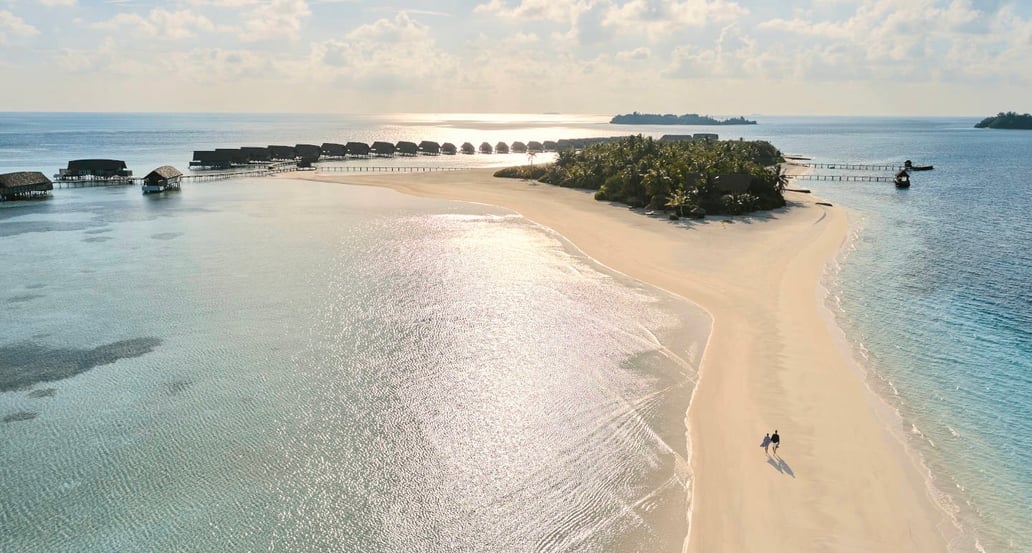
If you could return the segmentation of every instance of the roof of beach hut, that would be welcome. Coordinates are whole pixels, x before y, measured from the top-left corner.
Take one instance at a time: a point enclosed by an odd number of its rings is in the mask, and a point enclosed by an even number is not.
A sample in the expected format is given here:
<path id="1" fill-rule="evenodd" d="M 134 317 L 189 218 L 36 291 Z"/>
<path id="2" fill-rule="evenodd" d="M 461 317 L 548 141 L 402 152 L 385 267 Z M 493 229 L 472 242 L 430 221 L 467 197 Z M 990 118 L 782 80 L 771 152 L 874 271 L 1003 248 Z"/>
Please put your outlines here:
<path id="1" fill-rule="evenodd" d="M 165 165 L 157 168 L 152 171 L 145 176 L 146 182 L 165 181 L 182 176 L 182 173 L 174 167 L 169 165 Z"/>
<path id="2" fill-rule="evenodd" d="M 297 155 L 293 146 L 277 145 L 269 145 L 268 148 L 272 159 L 294 159 Z"/>
<path id="3" fill-rule="evenodd" d="M 461 145 L 460 150 L 465 154 L 473 154 L 476 150 L 474 146 L 469 142 L 465 142 Z"/>
<path id="4" fill-rule="evenodd" d="M 33 171 L 17 172 L 0 174 L 0 188 L 12 189 L 23 187 L 40 187 L 36 189 L 52 190 L 53 186 L 51 180 L 42 173 Z"/>
<path id="5" fill-rule="evenodd" d="M 408 154 L 415 155 L 418 150 L 418 146 L 414 142 L 406 141 L 399 141 L 396 145 L 397 151 L 403 154 Z"/>
<path id="6" fill-rule="evenodd" d="M 500 153 L 508 153 L 509 151 L 509 146 L 504 142 L 499 141 L 496 145 L 494 149 Z"/>
<path id="7" fill-rule="evenodd" d="M 71 172 L 88 171 L 118 171 L 126 169 L 126 164 L 123 160 L 103 159 L 81 159 L 69 161 L 67 169 Z"/>
<path id="8" fill-rule="evenodd" d="M 368 144 L 363 142 L 348 142 L 346 145 L 346 150 L 349 155 L 366 156 L 370 153 L 370 148 Z"/>
<path id="9" fill-rule="evenodd" d="M 449 155 L 453 155 L 458 152 L 456 147 L 453 143 L 447 142 L 440 145 L 440 152 Z"/>
<path id="10" fill-rule="evenodd" d="M 543 144 L 544 151 L 554 151 L 558 149 L 558 144 L 556 141 L 546 140 Z"/>
<path id="11" fill-rule="evenodd" d="M 511 146 L 511 151 L 515 153 L 525 153 L 527 150 L 527 145 L 520 141 L 514 141 Z"/>
<path id="12" fill-rule="evenodd" d="M 394 153 L 396 149 L 395 145 L 393 143 L 382 141 L 375 141 L 371 146 L 370 150 L 379 155 L 390 155 Z"/>
<path id="13" fill-rule="evenodd" d="M 268 147 L 241 147 L 240 150 L 245 153 L 250 161 L 268 161 L 270 158 L 270 152 Z"/>
<path id="14" fill-rule="evenodd" d="M 343 156 L 347 154 L 345 145 L 337 143 L 323 143 L 321 146 L 322 154 L 328 156 Z"/>
<path id="15" fill-rule="evenodd" d="M 541 142 L 537 141 L 528 141 L 527 146 L 528 150 L 540 152 L 544 151 L 544 147 Z"/>
<path id="16" fill-rule="evenodd" d="M 296 144 L 294 150 L 297 156 L 310 161 L 316 161 L 321 157 L 322 151 L 322 147 L 314 144 Z"/>
<path id="17" fill-rule="evenodd" d="M 488 154 L 493 152 L 493 148 L 489 143 L 485 141 L 479 146 L 479 151 L 482 153 L 488 153 Z"/>
<path id="18" fill-rule="evenodd" d="M 438 153 L 441 148 L 440 144 L 436 142 L 424 140 L 419 143 L 418 148 L 421 152 L 432 153 Z"/>

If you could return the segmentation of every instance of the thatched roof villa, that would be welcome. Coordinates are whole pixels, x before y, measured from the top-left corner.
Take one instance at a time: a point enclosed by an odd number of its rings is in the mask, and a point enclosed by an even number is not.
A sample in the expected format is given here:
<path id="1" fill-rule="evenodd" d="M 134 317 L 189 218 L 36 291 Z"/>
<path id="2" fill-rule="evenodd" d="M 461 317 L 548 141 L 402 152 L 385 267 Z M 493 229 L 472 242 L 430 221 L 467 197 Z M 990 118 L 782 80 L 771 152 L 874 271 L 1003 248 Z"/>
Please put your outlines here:
<path id="1" fill-rule="evenodd" d="M 271 155 L 268 147 L 241 147 L 240 150 L 247 155 L 248 161 L 252 163 L 259 163 L 271 161 Z"/>
<path id="2" fill-rule="evenodd" d="M 166 165 L 156 168 L 145 176 L 142 188 L 144 194 L 159 192 L 172 189 L 179 190 L 181 185 L 182 173 L 173 166 Z"/>
<path id="3" fill-rule="evenodd" d="M 318 145 L 308 144 L 297 144 L 294 148 L 296 156 L 302 160 L 310 162 L 317 162 L 320 158 L 322 153 L 322 147 Z"/>
<path id="4" fill-rule="evenodd" d="M 216 148 L 214 151 L 228 159 L 230 166 L 245 166 L 249 164 L 250 160 L 248 154 L 239 148 Z"/>
<path id="5" fill-rule="evenodd" d="M 67 168 L 60 170 L 58 178 L 64 180 L 121 179 L 132 178 L 132 171 L 127 169 L 125 162 L 121 160 L 103 159 L 81 159 L 69 161 Z"/>
<path id="6" fill-rule="evenodd" d="M 270 152 L 270 156 L 272 161 L 294 161 L 297 156 L 294 147 L 281 145 L 270 145 L 268 148 Z"/>
<path id="7" fill-rule="evenodd" d="M 545 149 L 542 143 L 537 141 L 529 141 L 527 144 L 527 151 L 532 152 L 539 153 L 544 151 Z"/>
<path id="8" fill-rule="evenodd" d="M 417 155 L 418 151 L 418 146 L 414 142 L 404 141 L 399 141 L 396 145 L 396 150 L 398 155 L 407 156 L 413 156 Z"/>
<path id="9" fill-rule="evenodd" d="M 327 158 L 333 158 L 338 159 L 346 157 L 347 153 L 347 149 L 345 145 L 337 143 L 324 143 L 321 145 L 322 157 Z"/>
<path id="10" fill-rule="evenodd" d="M 35 196 L 45 196 L 54 188 L 50 179 L 40 172 L 14 172 L 10 173 L 0 174 L 0 201 L 31 198 Z"/>
<path id="11" fill-rule="evenodd" d="M 475 147 L 469 142 L 465 142 L 460 146 L 460 150 L 462 154 L 470 155 L 475 153 L 476 151 Z"/>
<path id="12" fill-rule="evenodd" d="M 447 142 L 440 145 L 440 153 L 446 155 L 454 155 L 458 152 L 456 147 L 453 143 Z"/>
<path id="13" fill-rule="evenodd" d="M 509 154 L 509 147 L 506 143 L 502 142 L 498 142 L 495 147 L 495 152 L 499 154 Z"/>
<path id="14" fill-rule="evenodd" d="M 520 154 L 527 153 L 528 148 L 526 144 L 520 141 L 512 142 L 511 149 L 512 153 L 516 153 Z"/>
<path id="15" fill-rule="evenodd" d="M 553 152 L 558 150 L 558 144 L 556 141 L 552 141 L 546 140 L 543 144 L 544 151 L 549 152 Z"/>
<path id="16" fill-rule="evenodd" d="M 193 152 L 193 158 L 189 165 L 190 168 L 201 169 L 228 169 L 231 165 L 231 161 L 228 154 L 224 151 L 204 150 Z"/>
<path id="17" fill-rule="evenodd" d="M 483 142 L 479 147 L 479 152 L 482 154 L 493 154 L 493 147 L 487 142 Z"/>
<path id="18" fill-rule="evenodd" d="M 395 153 L 396 149 L 395 145 L 391 143 L 382 141 L 375 141 L 370 148 L 372 155 L 379 157 L 393 157 Z"/>
<path id="19" fill-rule="evenodd" d="M 347 155 L 354 157 L 368 157 L 370 153 L 370 147 L 367 143 L 361 142 L 348 142 L 346 145 Z"/>
<path id="20" fill-rule="evenodd" d="M 441 152 L 441 147 L 437 142 L 424 140 L 420 142 L 418 148 L 420 153 L 424 155 L 439 155 Z"/>

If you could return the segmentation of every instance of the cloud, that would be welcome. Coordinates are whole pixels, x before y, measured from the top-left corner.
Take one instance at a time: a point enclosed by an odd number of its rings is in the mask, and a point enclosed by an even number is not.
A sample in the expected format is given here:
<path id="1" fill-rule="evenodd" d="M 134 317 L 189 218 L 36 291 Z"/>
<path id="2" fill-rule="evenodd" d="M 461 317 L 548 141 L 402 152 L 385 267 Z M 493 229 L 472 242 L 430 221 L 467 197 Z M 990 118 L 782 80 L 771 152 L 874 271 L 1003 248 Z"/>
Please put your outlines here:
<path id="1" fill-rule="evenodd" d="M 114 32 L 127 29 L 138 37 L 176 39 L 194 38 L 198 32 L 211 32 L 216 30 L 216 25 L 209 19 L 186 10 L 181 10 L 173 12 L 162 9 L 152 9 L 146 17 L 132 13 L 121 13 L 109 20 L 91 24 L 92 28 Z"/>
<path id="2" fill-rule="evenodd" d="M 77 4 L 76 0 L 38 0 L 42 5 L 50 7 L 59 6 L 73 6 Z"/>
<path id="3" fill-rule="evenodd" d="M 575 23 L 580 15 L 588 11 L 596 2 L 592 0 L 518 0 L 517 5 L 510 7 L 507 0 L 491 0 L 487 3 L 478 5 L 474 8 L 474 12 L 506 19 L 519 20 L 540 20 L 564 23 Z"/>
<path id="4" fill-rule="evenodd" d="M 312 14 L 306 0 L 273 0 L 270 2 L 261 4 L 249 12 L 241 38 L 247 41 L 258 41 L 285 38 L 295 40 L 299 38 L 303 19 Z"/>
<path id="5" fill-rule="evenodd" d="M 653 41 L 685 30 L 690 27 L 702 27 L 708 24 L 735 21 L 747 15 L 750 11 L 737 3 L 723 0 L 631 0 L 622 4 L 614 4 L 603 17 L 603 25 L 627 33 L 643 33 Z"/>
<path id="6" fill-rule="evenodd" d="M 38 29 L 12 13 L 5 10 L 0 10 L 0 44 L 7 44 L 14 38 L 25 38 L 34 36 L 39 34 Z"/>

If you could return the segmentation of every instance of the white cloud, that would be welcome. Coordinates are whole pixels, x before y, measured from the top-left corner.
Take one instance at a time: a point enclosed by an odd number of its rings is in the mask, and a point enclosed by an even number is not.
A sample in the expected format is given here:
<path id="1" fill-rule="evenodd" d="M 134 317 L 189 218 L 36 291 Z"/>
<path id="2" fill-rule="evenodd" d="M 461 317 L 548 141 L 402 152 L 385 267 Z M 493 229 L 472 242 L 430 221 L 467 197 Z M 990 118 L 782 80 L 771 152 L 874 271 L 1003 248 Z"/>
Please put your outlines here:
<path id="1" fill-rule="evenodd" d="M 114 32 L 126 29 L 136 37 L 179 39 L 193 38 L 200 32 L 211 32 L 216 30 L 216 25 L 206 17 L 185 10 L 181 10 L 173 12 L 162 9 L 152 9 L 146 17 L 132 13 L 121 13 L 109 20 L 92 24 L 92 28 Z"/>
<path id="2" fill-rule="evenodd" d="M 615 4 L 608 10 L 603 19 L 603 25 L 628 33 L 643 33 L 653 41 L 692 28 L 702 27 L 711 23 L 719 23 L 738 20 L 748 14 L 749 10 L 736 3 L 723 0 L 631 0 L 622 4 Z"/>
<path id="3" fill-rule="evenodd" d="M 247 18 L 241 38 L 246 41 L 257 41 L 281 38 L 299 39 L 303 19 L 312 14 L 306 0 L 271 0 L 270 2 L 262 4 L 247 12 Z"/>
<path id="4" fill-rule="evenodd" d="M 12 13 L 5 10 L 0 10 L 0 44 L 5 44 L 10 42 L 12 38 L 26 38 L 40 34 L 38 29 Z"/>
<path id="5" fill-rule="evenodd" d="M 73 6 L 77 4 L 76 0 L 38 0 L 41 4 L 49 7 L 60 6 Z"/>
<path id="6" fill-rule="evenodd" d="M 487 3 L 477 5 L 474 9 L 474 13 L 480 13 L 507 19 L 524 20 L 541 20 L 565 23 L 574 23 L 581 15 L 589 10 L 596 2 L 592 0 L 519 0 L 517 5 L 510 7 L 507 0 L 491 0 Z"/>

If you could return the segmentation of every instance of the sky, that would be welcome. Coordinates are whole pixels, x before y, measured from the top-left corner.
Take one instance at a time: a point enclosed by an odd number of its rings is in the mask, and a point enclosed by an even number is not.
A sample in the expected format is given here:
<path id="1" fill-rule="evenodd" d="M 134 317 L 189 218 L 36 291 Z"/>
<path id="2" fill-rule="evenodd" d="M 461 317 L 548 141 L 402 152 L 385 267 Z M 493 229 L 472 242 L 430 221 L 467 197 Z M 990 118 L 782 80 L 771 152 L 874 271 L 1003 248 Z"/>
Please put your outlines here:
<path id="1" fill-rule="evenodd" d="M 365 113 L 409 112 L 544 113 L 696 113 L 716 115 L 990 115 L 1000 111 L 1032 112 L 1032 0 L 441 0 L 217 0 L 0 0 L 0 111 L 266 112 Z"/>

